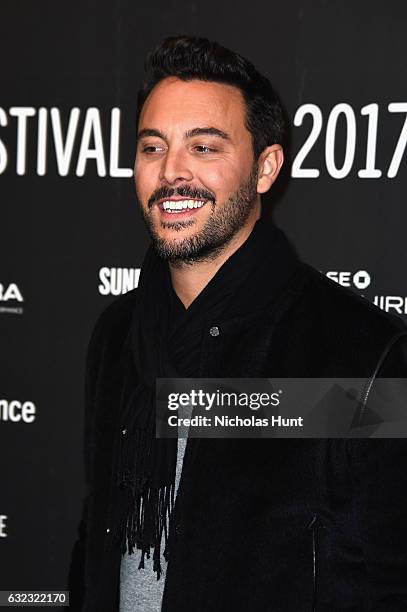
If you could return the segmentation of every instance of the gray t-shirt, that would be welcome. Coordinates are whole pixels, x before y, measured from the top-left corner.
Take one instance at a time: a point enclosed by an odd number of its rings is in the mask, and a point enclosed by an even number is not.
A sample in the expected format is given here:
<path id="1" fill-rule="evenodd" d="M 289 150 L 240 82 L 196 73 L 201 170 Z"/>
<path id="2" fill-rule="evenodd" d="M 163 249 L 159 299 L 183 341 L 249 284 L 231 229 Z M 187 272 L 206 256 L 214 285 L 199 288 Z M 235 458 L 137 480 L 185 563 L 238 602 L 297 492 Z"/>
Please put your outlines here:
<path id="1" fill-rule="evenodd" d="M 144 569 L 138 569 L 141 551 L 137 549 L 130 556 L 128 552 L 122 557 L 120 571 L 120 612 L 160 612 L 162 604 L 162 600 L 166 573 L 166 562 L 162 557 L 162 575 L 158 581 L 157 576 L 153 569 L 153 559 L 151 554 L 149 559 L 145 558 L 145 565 Z M 180 479 L 187 440 L 187 438 L 178 438 L 177 457 L 175 484 L 175 490 L 177 494 Z"/>

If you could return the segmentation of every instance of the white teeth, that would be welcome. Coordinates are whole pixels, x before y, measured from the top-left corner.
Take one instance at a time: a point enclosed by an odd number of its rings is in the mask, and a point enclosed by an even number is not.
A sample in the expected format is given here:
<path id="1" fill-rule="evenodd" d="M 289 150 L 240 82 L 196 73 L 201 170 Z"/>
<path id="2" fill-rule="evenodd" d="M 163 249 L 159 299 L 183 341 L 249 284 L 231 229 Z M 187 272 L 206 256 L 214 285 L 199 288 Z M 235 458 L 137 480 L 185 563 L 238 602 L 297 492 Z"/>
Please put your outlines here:
<path id="1" fill-rule="evenodd" d="M 190 209 L 202 207 L 205 203 L 205 201 L 187 200 L 174 201 L 168 200 L 170 201 L 164 201 L 162 204 L 163 209 L 168 212 L 174 212 L 188 208 Z"/>

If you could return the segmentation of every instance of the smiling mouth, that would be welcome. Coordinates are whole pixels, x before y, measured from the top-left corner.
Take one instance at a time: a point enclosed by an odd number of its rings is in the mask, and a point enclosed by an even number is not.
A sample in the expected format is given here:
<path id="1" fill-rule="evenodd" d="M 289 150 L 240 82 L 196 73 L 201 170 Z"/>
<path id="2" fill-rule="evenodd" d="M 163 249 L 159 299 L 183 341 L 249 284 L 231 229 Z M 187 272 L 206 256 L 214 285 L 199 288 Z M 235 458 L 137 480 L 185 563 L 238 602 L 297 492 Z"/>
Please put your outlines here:
<path id="1" fill-rule="evenodd" d="M 208 200 L 198 199 L 181 199 L 177 200 L 164 200 L 159 203 L 158 207 L 162 213 L 175 214 L 184 214 L 194 212 L 198 210 L 204 206 Z"/>

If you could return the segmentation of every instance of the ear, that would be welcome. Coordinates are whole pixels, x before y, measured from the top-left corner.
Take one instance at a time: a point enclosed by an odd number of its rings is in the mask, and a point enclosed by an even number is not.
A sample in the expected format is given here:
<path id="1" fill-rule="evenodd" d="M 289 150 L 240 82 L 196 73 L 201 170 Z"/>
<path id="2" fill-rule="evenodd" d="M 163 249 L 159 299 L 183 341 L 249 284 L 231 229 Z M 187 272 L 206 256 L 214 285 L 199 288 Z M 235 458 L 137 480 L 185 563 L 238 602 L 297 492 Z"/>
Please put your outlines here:
<path id="1" fill-rule="evenodd" d="M 258 166 L 258 172 L 257 193 L 264 193 L 268 191 L 278 176 L 284 160 L 284 154 L 281 145 L 275 144 L 264 149 L 260 155 Z"/>

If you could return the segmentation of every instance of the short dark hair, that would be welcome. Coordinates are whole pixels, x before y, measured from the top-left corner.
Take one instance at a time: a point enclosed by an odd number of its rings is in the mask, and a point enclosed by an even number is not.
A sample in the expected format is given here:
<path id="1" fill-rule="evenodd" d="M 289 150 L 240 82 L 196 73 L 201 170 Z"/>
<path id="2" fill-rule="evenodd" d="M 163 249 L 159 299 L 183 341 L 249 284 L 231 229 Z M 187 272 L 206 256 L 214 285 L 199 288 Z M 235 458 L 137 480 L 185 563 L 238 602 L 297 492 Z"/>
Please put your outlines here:
<path id="1" fill-rule="evenodd" d="M 205 38 L 181 36 L 167 38 L 147 56 L 145 67 L 146 75 L 138 93 L 137 106 L 137 126 L 144 102 L 151 91 L 163 78 L 174 76 L 186 81 L 198 80 L 228 84 L 237 87 L 242 93 L 246 106 L 246 126 L 252 137 L 253 152 L 256 159 L 265 148 L 273 144 L 282 144 L 285 128 L 283 112 L 279 98 L 268 79 L 259 73 L 251 62 L 235 52 Z"/>

